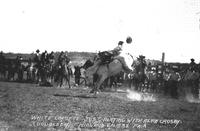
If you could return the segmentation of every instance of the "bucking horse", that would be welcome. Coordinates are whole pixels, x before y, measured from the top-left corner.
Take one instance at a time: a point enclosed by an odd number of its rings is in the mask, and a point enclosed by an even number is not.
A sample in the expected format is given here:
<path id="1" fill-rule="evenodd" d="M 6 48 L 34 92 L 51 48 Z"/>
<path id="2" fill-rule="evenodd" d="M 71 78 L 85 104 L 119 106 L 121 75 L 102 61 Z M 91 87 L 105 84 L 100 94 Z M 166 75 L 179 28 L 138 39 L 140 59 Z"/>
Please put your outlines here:
<path id="1" fill-rule="evenodd" d="M 122 62 L 116 57 L 114 57 L 110 62 L 102 63 L 101 59 L 99 63 L 98 59 L 95 63 L 94 61 L 94 65 L 90 67 L 86 70 L 85 74 L 87 85 L 91 85 L 93 87 L 90 93 L 95 93 L 95 94 L 99 91 L 101 86 L 106 79 L 112 76 L 114 76 L 122 72 L 125 72 Z M 126 54 L 122 54 L 125 60 L 127 65 L 129 64 L 129 66 L 132 65 L 133 61 L 133 59 L 130 55 Z"/>

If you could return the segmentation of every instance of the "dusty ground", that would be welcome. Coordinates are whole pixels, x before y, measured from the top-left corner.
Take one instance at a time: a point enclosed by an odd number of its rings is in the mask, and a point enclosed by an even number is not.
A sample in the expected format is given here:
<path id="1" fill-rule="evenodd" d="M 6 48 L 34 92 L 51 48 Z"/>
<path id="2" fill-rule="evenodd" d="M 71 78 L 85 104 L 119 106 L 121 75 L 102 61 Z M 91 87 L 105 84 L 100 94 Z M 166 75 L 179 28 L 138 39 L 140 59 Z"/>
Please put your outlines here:
<path id="1" fill-rule="evenodd" d="M 82 87 L 78 87 L 70 89 L 66 88 L 42 87 L 32 84 L 12 83 L 0 82 L 0 131 L 8 130 L 11 131 L 52 131 L 56 130 L 60 131 L 69 130 L 122 130 L 145 131 L 200 131 L 200 104 L 194 103 L 190 103 L 181 98 L 179 100 L 166 97 L 155 95 L 156 101 L 133 101 L 128 98 L 126 92 L 103 92 L 95 96 L 88 93 L 89 89 Z"/>

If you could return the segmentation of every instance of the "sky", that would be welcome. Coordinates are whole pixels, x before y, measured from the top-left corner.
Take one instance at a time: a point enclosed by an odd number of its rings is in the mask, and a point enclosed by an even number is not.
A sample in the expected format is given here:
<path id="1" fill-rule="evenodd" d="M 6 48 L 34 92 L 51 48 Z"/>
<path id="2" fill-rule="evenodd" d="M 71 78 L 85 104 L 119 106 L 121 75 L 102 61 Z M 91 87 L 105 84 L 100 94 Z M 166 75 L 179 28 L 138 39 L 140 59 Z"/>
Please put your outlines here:
<path id="1" fill-rule="evenodd" d="M 199 52 L 200 36 L 200 0 L 2 0 L 0 3 L 0 44 L 1 50 L 5 52 L 26 53 L 31 53 L 38 49 L 41 51 L 47 50 L 48 52 L 53 51 L 74 51 L 95 52 L 113 49 L 120 40 L 125 41 L 127 36 L 131 36 L 133 40 L 131 44 L 130 53 L 136 56 L 141 55 L 145 55 L 147 59 L 161 60 L 162 52 L 165 52 L 165 61 L 170 62 L 190 62 L 190 58 L 194 58 L 197 63 L 200 62 Z"/>

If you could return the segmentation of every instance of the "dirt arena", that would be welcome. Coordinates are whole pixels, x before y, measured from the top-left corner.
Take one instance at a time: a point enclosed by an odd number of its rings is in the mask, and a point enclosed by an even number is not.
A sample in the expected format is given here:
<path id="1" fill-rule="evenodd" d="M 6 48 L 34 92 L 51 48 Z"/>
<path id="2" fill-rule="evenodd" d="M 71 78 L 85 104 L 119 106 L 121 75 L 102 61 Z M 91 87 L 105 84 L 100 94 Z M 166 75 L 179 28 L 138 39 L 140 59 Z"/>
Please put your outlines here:
<path id="1" fill-rule="evenodd" d="M 73 87 L 72 89 L 68 89 L 68 87 L 61 88 L 51 87 L 41 87 L 35 84 L 32 84 L 0 82 L 0 131 L 52 131 L 79 130 L 83 131 L 90 130 L 94 131 L 99 130 L 119 130 L 142 131 L 200 131 L 200 103 L 190 103 L 183 98 L 177 99 L 172 99 L 168 97 L 164 97 L 163 95 L 147 94 L 142 94 L 128 91 L 124 88 L 117 91 L 106 91 L 96 95 L 90 94 L 88 93 L 90 89 L 83 87 Z M 148 99 L 143 99 L 148 96 Z"/>

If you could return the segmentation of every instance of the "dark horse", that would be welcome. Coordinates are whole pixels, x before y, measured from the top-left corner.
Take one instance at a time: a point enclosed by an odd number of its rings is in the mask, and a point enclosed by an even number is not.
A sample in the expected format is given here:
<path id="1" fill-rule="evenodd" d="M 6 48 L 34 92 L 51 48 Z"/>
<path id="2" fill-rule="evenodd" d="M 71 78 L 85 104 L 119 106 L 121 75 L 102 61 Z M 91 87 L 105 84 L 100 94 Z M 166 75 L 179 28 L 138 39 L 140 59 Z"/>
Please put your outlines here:
<path id="1" fill-rule="evenodd" d="M 94 61 L 93 63 L 89 58 L 82 67 L 81 65 L 81 68 L 85 69 L 85 70 L 94 65 Z"/>
<path id="2" fill-rule="evenodd" d="M 137 61 L 133 63 L 133 68 L 135 69 L 132 74 L 131 77 L 131 83 L 135 85 L 135 90 L 139 90 L 140 91 L 144 90 L 145 84 L 145 83 L 148 79 L 146 73 L 145 74 L 146 64 L 142 62 L 141 61 L 140 59 L 142 58 L 138 58 L 138 59 Z"/>
<path id="3" fill-rule="evenodd" d="M 55 82 L 59 82 L 58 83 L 61 88 L 63 86 L 63 82 L 65 79 L 68 84 L 69 88 L 71 88 L 70 83 L 70 74 L 71 72 L 68 66 L 69 60 L 65 58 L 66 59 L 62 59 L 62 61 L 58 64 L 56 65 L 55 70 L 56 70 L 55 73 Z"/>
<path id="4" fill-rule="evenodd" d="M 183 81 L 185 81 L 187 86 L 191 87 L 190 88 L 189 92 L 191 92 L 195 98 L 198 98 L 199 90 L 199 85 L 200 73 L 198 71 L 194 71 L 188 70 L 187 71 L 184 77 L 183 76 Z"/>

